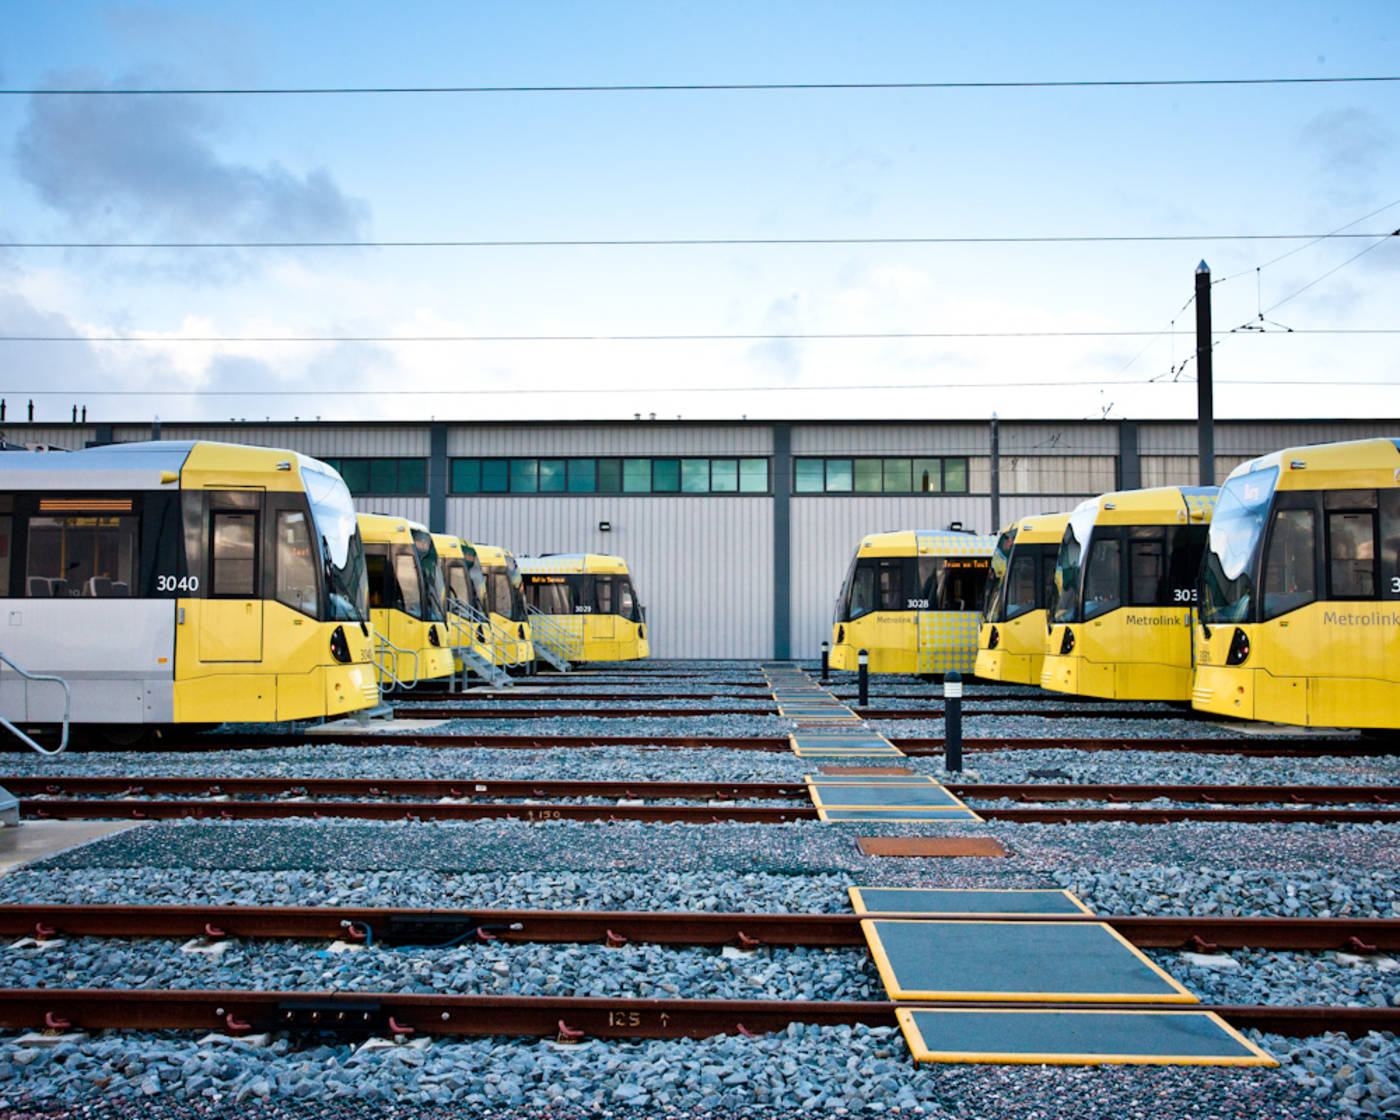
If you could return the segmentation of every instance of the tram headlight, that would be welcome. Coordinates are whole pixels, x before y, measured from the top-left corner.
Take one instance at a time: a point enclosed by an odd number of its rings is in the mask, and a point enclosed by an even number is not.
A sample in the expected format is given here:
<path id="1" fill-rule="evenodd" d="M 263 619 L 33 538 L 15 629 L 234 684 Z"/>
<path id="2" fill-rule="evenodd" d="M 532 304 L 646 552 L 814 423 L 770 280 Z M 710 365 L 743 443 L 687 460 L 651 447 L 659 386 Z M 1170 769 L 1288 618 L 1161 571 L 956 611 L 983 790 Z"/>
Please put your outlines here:
<path id="1" fill-rule="evenodd" d="M 351 663 L 352 657 L 346 635 L 342 626 L 336 626 L 331 634 L 329 643 L 331 656 L 339 663 Z"/>
<path id="2" fill-rule="evenodd" d="M 1247 659 L 1250 653 L 1250 645 L 1248 636 L 1241 628 L 1235 628 L 1226 659 L 1226 665 L 1235 666 L 1243 664 Z"/>
<path id="3" fill-rule="evenodd" d="M 646 638 L 645 625 L 639 625 L 638 630 L 638 634 L 639 638 L 644 639 Z"/>
<path id="4" fill-rule="evenodd" d="M 430 646 L 439 647 L 441 643 L 440 638 L 435 625 L 429 627 L 428 635 L 428 639 Z"/>
<path id="5" fill-rule="evenodd" d="M 844 626 L 838 626 L 836 641 L 837 644 L 841 644 L 844 642 L 845 636 Z"/>
<path id="6" fill-rule="evenodd" d="M 990 631 L 987 648 L 990 650 L 996 649 L 999 643 L 999 631 L 997 627 L 993 626 Z"/>
<path id="7" fill-rule="evenodd" d="M 520 640 L 524 640 L 526 635 L 524 629 L 523 624 L 518 627 L 518 637 Z"/>
<path id="8" fill-rule="evenodd" d="M 1060 652 L 1061 656 L 1070 654 L 1073 650 L 1075 645 L 1075 640 L 1073 630 L 1066 626 L 1060 648 Z"/>

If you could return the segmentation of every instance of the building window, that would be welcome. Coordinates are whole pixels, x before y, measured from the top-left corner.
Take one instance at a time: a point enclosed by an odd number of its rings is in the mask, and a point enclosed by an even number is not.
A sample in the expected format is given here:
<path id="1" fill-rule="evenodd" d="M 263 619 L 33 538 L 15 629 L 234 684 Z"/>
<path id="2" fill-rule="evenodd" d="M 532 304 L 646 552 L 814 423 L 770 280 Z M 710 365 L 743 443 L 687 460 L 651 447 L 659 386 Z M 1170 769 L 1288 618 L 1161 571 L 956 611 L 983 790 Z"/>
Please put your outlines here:
<path id="1" fill-rule="evenodd" d="M 929 494 L 968 493 L 968 462 L 966 457 L 924 458 L 839 458 L 800 457 L 794 459 L 793 487 L 796 494 L 844 493 Z"/>
<path id="2" fill-rule="evenodd" d="M 584 494 L 695 494 L 720 493 L 766 494 L 771 490 L 769 460 L 763 457 L 735 458 L 638 458 L 500 459 L 452 458 L 449 467 L 451 492 L 456 495 L 505 493 L 518 494 L 553 493 Z M 426 490 L 426 464 L 422 467 L 423 486 Z M 355 483 L 347 475 L 347 482 L 356 493 Z"/>
<path id="3" fill-rule="evenodd" d="M 425 495 L 427 491 L 427 462 L 425 458 L 358 457 L 354 458 L 325 458 L 326 462 L 338 471 L 353 495 Z"/>

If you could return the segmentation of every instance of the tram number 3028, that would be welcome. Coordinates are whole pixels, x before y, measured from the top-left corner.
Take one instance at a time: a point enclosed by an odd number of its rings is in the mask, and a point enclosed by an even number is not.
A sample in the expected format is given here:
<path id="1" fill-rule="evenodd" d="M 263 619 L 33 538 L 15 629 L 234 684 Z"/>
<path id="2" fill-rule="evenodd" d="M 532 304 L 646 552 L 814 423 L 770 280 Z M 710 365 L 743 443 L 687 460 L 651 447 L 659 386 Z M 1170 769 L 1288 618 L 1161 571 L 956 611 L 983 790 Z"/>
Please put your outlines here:
<path id="1" fill-rule="evenodd" d="M 906 600 L 906 610 L 926 610 L 930 608 L 931 599 L 925 598 L 911 598 Z"/>
<path id="2" fill-rule="evenodd" d="M 177 577 L 173 575 L 156 575 L 156 592 L 196 592 L 199 587 L 199 578 L 195 576 Z"/>

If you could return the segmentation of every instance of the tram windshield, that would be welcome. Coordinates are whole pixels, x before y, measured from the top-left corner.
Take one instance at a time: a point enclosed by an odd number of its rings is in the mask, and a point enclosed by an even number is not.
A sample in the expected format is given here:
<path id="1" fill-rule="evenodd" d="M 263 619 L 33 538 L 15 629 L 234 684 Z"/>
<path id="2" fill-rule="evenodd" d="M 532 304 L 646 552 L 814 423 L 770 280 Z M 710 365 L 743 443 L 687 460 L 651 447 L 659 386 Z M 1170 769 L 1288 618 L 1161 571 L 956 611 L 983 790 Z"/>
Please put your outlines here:
<path id="1" fill-rule="evenodd" d="M 997 541 L 990 564 L 990 569 L 984 595 L 984 606 L 982 618 L 986 621 L 995 621 L 997 614 L 1003 585 L 1017 528 L 1013 526 L 1002 533 Z"/>
<path id="2" fill-rule="evenodd" d="M 1081 570 L 1098 511 L 1097 501 L 1081 507 L 1072 514 L 1061 541 L 1055 567 L 1055 599 L 1051 619 L 1057 623 L 1078 622 Z"/>
<path id="3" fill-rule="evenodd" d="M 444 557 L 441 563 L 446 595 L 445 606 L 450 603 L 471 606 L 471 588 L 468 579 L 466 564 L 463 559 L 454 557 Z"/>
<path id="4" fill-rule="evenodd" d="M 854 563 L 838 606 L 837 621 L 852 621 L 875 611 L 973 611 L 979 609 L 988 575 L 989 563 L 985 557 L 896 557 L 861 557 Z"/>
<path id="5" fill-rule="evenodd" d="M 1269 467 L 1229 480 L 1220 493 L 1210 524 L 1207 548 L 1201 568 L 1200 605 L 1202 619 L 1207 625 L 1248 621 L 1255 598 L 1253 559 L 1259 547 L 1278 474 L 1278 467 Z"/>
<path id="6" fill-rule="evenodd" d="M 368 587 L 363 546 L 350 493 L 340 476 L 320 463 L 303 458 L 300 462 L 302 477 L 316 530 L 321 542 L 326 583 L 327 612 L 325 617 L 330 620 L 362 621 L 368 617 Z"/>
<path id="7" fill-rule="evenodd" d="M 425 621 L 444 621 L 445 586 L 442 568 L 430 534 L 420 529 L 410 529 L 422 576 L 425 598 L 419 618 Z"/>

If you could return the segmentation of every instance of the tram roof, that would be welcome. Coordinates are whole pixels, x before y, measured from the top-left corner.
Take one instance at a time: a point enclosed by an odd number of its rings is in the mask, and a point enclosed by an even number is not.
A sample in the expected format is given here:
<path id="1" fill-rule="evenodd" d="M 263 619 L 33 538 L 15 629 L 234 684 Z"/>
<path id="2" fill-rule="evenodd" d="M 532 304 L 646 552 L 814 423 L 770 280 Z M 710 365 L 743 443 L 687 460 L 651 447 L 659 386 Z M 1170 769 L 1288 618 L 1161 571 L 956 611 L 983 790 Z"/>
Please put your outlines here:
<path id="1" fill-rule="evenodd" d="M 173 440 L 114 443 L 72 451 L 21 451 L 0 453 L 0 467 L 7 490 L 87 489 L 92 490 L 147 491 L 177 484 L 188 489 L 257 484 L 277 490 L 300 490 L 304 486 L 299 473 L 289 470 L 292 463 L 328 472 L 331 468 L 312 457 L 286 449 L 198 440 Z"/>
<path id="2" fill-rule="evenodd" d="M 522 574 L 584 573 L 589 574 L 627 574 L 628 570 L 624 559 L 613 555 L 586 553 L 563 553 L 519 557 L 517 561 Z"/>
<path id="3" fill-rule="evenodd" d="M 866 535 L 858 547 L 858 556 L 990 556 L 995 549 L 996 536 L 956 530 L 902 530 Z"/>
<path id="4" fill-rule="evenodd" d="M 1074 514 L 1095 509 L 1095 523 L 1109 525 L 1170 524 L 1188 520 L 1202 522 L 1210 521 L 1219 491 L 1219 487 L 1168 486 L 1106 493 L 1087 500 L 1076 507 Z"/>
<path id="5" fill-rule="evenodd" d="M 1059 543 L 1070 517 L 1069 511 L 1060 513 L 1033 515 L 1021 518 L 1010 527 L 1016 529 L 1012 547 L 1019 544 Z"/>
<path id="6" fill-rule="evenodd" d="M 1230 478 L 1270 467 L 1280 467 L 1276 488 L 1282 490 L 1400 488 L 1400 439 L 1377 438 L 1284 448 L 1241 464 L 1231 472 Z"/>
<path id="7" fill-rule="evenodd" d="M 497 566 L 504 565 L 507 558 L 514 560 L 514 554 L 500 546 L 468 542 L 467 543 L 475 552 L 479 561 L 483 567 L 488 565 Z"/>
<path id="8" fill-rule="evenodd" d="M 407 518 L 369 512 L 357 512 L 357 520 L 362 538 L 367 541 L 413 543 L 412 531 L 427 533 L 426 526 Z"/>

